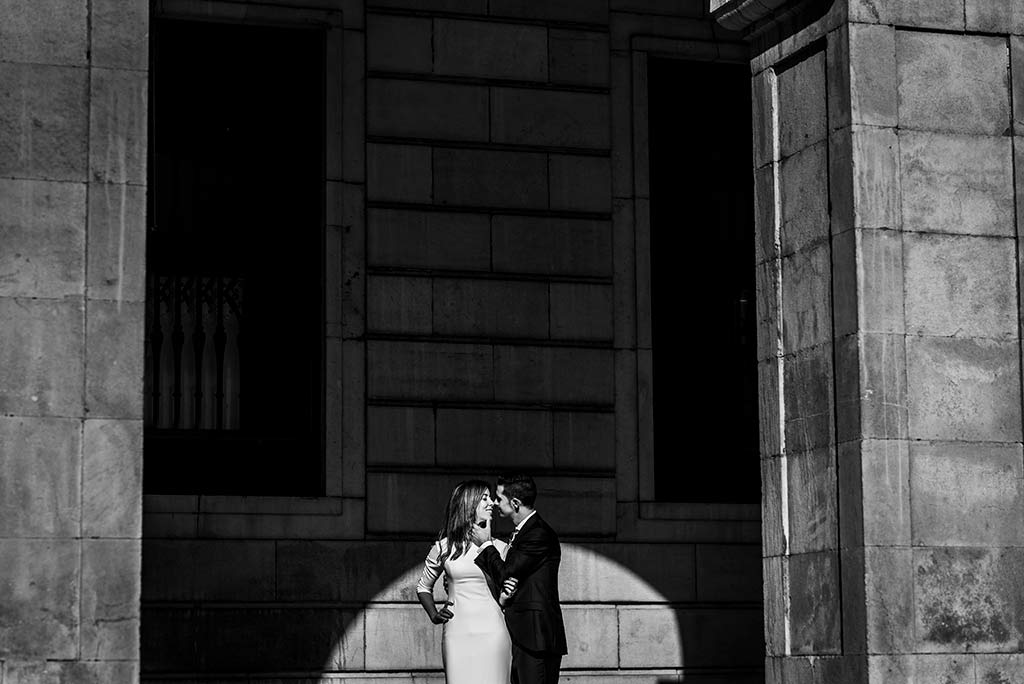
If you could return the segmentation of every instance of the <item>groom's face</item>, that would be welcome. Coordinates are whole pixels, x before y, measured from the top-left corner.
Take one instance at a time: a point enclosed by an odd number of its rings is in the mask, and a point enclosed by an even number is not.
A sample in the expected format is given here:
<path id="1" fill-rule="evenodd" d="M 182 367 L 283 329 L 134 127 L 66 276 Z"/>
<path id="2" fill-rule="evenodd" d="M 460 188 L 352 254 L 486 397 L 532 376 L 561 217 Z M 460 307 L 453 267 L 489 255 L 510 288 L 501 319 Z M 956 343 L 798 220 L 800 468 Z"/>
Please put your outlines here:
<path id="1" fill-rule="evenodd" d="M 512 517 L 513 509 L 509 499 L 505 494 L 503 485 L 498 485 L 496 488 L 496 501 L 501 517 Z"/>

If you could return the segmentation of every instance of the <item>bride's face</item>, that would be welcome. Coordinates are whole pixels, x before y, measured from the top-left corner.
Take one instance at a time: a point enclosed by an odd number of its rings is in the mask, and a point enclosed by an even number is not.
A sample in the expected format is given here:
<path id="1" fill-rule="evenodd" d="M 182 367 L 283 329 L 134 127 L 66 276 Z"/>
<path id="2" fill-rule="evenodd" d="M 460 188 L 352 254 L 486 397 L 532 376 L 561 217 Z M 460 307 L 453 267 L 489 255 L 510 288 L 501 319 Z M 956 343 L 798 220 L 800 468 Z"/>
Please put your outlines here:
<path id="1" fill-rule="evenodd" d="M 492 516 L 492 511 L 494 503 L 490 496 L 489 492 L 485 492 L 476 508 L 476 520 L 491 520 Z"/>

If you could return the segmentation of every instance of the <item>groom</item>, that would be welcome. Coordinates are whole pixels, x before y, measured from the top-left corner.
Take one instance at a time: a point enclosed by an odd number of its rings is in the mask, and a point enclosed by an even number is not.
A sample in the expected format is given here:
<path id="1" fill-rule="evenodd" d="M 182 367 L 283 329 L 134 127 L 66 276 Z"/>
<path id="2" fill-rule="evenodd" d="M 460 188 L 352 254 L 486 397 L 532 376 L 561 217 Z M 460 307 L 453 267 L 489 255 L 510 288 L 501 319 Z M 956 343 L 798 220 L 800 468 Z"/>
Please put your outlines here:
<path id="1" fill-rule="evenodd" d="M 558 574 L 560 559 L 560 545 L 556 533 L 540 516 L 535 509 L 536 487 L 532 478 L 524 474 L 497 478 L 496 497 L 500 514 L 511 519 L 515 526 L 504 561 L 493 545 L 489 526 L 483 529 L 474 526 L 475 542 L 483 547 L 475 561 L 497 587 L 503 587 L 513 577 L 514 593 L 505 606 L 506 623 L 512 640 L 512 684 L 557 684 L 561 659 L 567 652 L 565 632 L 559 603 Z"/>

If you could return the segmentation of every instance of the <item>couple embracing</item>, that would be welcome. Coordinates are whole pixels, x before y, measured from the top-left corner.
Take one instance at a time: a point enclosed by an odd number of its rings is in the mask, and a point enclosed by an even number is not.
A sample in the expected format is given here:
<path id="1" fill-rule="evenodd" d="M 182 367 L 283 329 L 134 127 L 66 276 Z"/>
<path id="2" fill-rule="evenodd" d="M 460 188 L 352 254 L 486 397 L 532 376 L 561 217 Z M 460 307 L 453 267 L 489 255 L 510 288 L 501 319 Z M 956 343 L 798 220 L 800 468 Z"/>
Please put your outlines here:
<path id="1" fill-rule="evenodd" d="M 452 492 L 438 540 L 431 545 L 417 589 L 418 597 L 433 624 L 443 624 L 442 652 L 447 684 L 556 684 L 562 657 L 567 651 L 558 591 L 560 547 L 557 535 L 535 510 L 536 487 L 529 475 L 499 476 L 493 497 L 488 483 L 478 480 L 462 481 Z M 500 516 L 510 518 L 515 527 L 508 543 L 491 537 L 492 509 L 497 508 Z M 433 600 L 433 586 L 443 574 L 449 601 L 438 611 Z"/>

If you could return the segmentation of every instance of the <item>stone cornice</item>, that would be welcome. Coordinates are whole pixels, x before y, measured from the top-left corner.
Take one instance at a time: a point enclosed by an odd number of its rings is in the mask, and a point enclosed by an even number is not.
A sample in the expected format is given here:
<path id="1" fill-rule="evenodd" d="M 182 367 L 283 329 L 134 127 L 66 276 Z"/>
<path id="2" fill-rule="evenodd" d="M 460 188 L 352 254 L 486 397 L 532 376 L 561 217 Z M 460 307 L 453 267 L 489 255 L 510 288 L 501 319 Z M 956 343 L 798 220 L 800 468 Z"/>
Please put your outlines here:
<path id="1" fill-rule="evenodd" d="M 755 25 L 779 10 L 788 4 L 800 4 L 800 0 L 710 0 L 710 9 L 713 17 L 725 28 L 732 30 L 746 33 Z"/>

